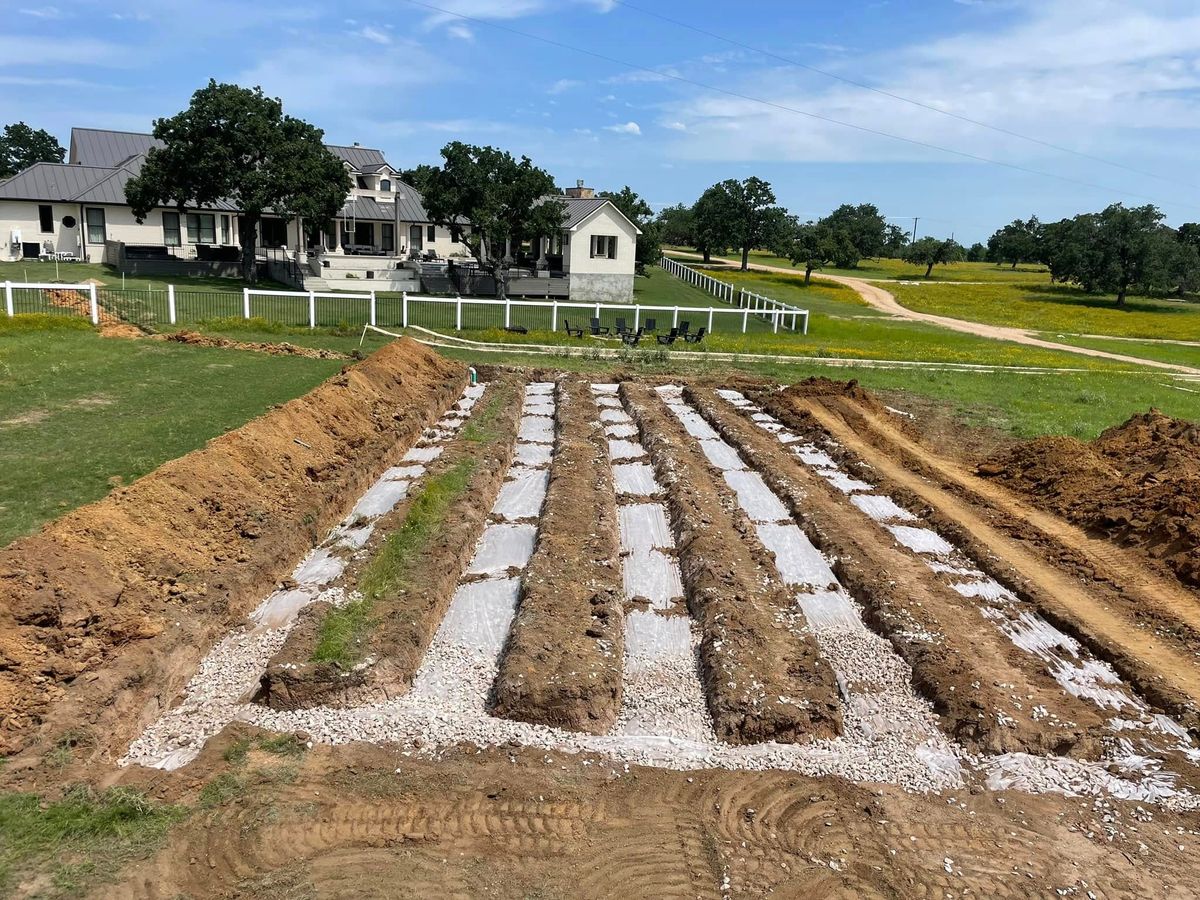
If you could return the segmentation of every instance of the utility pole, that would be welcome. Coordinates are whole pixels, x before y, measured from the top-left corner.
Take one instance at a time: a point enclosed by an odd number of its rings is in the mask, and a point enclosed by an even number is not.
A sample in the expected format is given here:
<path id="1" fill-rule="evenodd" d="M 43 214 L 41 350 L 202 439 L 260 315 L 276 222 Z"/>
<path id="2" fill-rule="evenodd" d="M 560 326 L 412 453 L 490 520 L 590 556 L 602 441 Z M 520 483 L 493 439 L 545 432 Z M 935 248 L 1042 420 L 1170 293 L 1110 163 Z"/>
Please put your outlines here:
<path id="1" fill-rule="evenodd" d="M 916 238 L 917 230 L 918 217 L 914 216 L 913 223 L 912 235 L 909 243 L 915 243 Z"/>

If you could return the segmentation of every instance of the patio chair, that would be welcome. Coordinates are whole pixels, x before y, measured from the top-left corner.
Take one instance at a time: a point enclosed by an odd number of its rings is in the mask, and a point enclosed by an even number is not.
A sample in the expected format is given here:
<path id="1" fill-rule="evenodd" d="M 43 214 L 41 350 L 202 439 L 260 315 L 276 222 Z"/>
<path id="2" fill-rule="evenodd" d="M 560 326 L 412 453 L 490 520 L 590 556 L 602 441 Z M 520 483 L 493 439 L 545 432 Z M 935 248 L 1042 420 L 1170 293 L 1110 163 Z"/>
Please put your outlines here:
<path id="1" fill-rule="evenodd" d="M 43 261 L 55 259 L 55 249 L 53 241 L 48 240 L 42 242 L 42 248 L 38 258 Z"/>
<path id="2" fill-rule="evenodd" d="M 610 334 L 610 327 L 600 325 L 600 319 L 594 317 L 590 319 L 590 333 L 594 336 L 606 336 Z"/>
<path id="3" fill-rule="evenodd" d="M 698 344 L 701 342 L 706 332 L 706 327 L 702 326 L 693 334 L 684 334 L 683 337 L 687 343 Z"/>
<path id="4" fill-rule="evenodd" d="M 631 346 L 637 346 L 643 334 L 644 329 L 640 327 L 635 332 L 627 330 L 621 333 L 621 338 L 624 345 Z"/>
<path id="5" fill-rule="evenodd" d="M 644 329 L 646 333 L 655 333 L 657 330 L 656 318 L 647 318 L 645 321 Z"/>
<path id="6" fill-rule="evenodd" d="M 678 332 L 680 336 L 685 337 L 688 335 L 690 326 L 690 320 L 686 320 L 681 322 L 678 328 Z"/>
<path id="7" fill-rule="evenodd" d="M 579 328 L 571 328 L 569 321 L 564 319 L 565 332 L 569 337 L 573 336 L 574 337 L 582 338 L 584 334 L 583 329 Z"/>
<path id="8" fill-rule="evenodd" d="M 629 330 L 626 325 L 626 321 L 624 317 L 617 317 L 615 320 L 615 334 L 622 336 L 628 332 Z"/>
<path id="9" fill-rule="evenodd" d="M 675 342 L 679 335 L 678 328 L 672 327 L 669 333 L 656 335 L 656 340 L 659 345 L 669 345 Z"/>

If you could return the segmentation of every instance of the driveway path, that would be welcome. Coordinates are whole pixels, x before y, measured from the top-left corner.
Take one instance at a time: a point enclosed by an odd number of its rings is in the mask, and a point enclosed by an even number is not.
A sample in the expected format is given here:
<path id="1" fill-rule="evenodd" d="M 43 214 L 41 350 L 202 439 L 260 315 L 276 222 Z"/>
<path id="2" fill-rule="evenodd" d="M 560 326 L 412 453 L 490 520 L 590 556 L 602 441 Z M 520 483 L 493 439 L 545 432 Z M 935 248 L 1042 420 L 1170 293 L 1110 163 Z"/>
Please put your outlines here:
<path id="1" fill-rule="evenodd" d="M 813 278 L 836 282 L 849 286 L 859 294 L 868 305 L 896 317 L 935 325 L 951 330 L 987 338 L 1010 341 L 1025 345 L 1166 370 L 1191 375 L 1200 375 L 1200 368 L 1059 343 L 1040 338 L 1033 332 L 1013 327 L 989 325 L 950 317 L 919 312 L 906 308 L 897 301 L 894 295 L 875 284 L 859 278 L 814 272 Z M 750 269 L 796 275 L 795 269 L 751 263 Z M 736 267 L 740 265 L 738 261 L 714 257 L 713 261 L 727 264 Z M 701 258 L 700 254 L 672 251 L 672 255 Z"/>

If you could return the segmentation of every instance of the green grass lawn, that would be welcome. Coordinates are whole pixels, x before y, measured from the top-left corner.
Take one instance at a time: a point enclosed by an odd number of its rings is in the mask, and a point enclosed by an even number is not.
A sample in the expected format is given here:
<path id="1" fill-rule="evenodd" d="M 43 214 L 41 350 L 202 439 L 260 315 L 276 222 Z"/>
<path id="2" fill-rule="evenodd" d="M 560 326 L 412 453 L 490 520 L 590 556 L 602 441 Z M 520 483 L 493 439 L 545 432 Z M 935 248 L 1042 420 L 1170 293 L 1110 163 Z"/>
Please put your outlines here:
<path id="1" fill-rule="evenodd" d="M 82 283 L 94 279 L 111 288 L 126 288 L 132 290 L 165 290 L 168 282 L 174 284 L 179 288 L 210 291 L 222 291 L 241 294 L 243 286 L 238 279 L 203 276 L 173 276 L 168 279 L 133 276 L 124 276 L 107 265 L 91 263 L 59 263 L 49 262 L 24 260 L 0 265 L 0 280 L 36 283 L 58 282 L 67 283 Z M 265 289 L 291 289 L 286 286 L 268 279 L 264 279 L 256 286 Z"/>
<path id="2" fill-rule="evenodd" d="M 1174 364 L 1195 367 L 1200 367 L 1200 346 L 1194 346 L 1133 340 L 1096 338 L 1047 332 L 1040 335 L 1042 338 L 1060 343 Z"/>
<path id="3" fill-rule="evenodd" d="M 0 318 L 0 472 L 0 546 L 75 507 L 103 497 L 115 483 L 127 482 L 268 410 L 273 405 L 302 394 L 339 370 L 343 362 L 194 347 L 150 340 L 134 341 L 102 338 L 78 319 L 46 319 Z"/>
<path id="4" fill-rule="evenodd" d="M 896 284 L 888 287 L 901 304 L 913 310 L 991 324 L 1011 326 L 1056 334 L 1080 334 L 1185 340 L 1200 340 L 1200 303 L 1133 297 L 1128 299 L 1126 309 L 1116 308 L 1114 297 L 1086 293 L 1077 288 L 1059 285 L 947 285 L 933 286 Z"/>

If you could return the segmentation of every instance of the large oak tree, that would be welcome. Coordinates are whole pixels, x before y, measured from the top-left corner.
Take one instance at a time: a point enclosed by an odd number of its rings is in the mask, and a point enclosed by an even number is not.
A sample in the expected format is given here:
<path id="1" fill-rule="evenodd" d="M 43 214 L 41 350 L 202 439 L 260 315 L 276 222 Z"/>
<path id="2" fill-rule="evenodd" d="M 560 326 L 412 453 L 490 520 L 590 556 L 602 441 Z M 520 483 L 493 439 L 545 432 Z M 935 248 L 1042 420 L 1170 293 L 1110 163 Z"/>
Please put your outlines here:
<path id="1" fill-rule="evenodd" d="M 351 190 L 351 181 L 342 161 L 324 146 L 322 130 L 300 119 L 284 114 L 281 100 L 266 96 L 259 87 L 250 89 L 211 80 L 207 86 L 195 92 L 187 109 L 172 117 L 154 120 L 153 134 L 163 145 L 150 150 L 139 175 L 127 182 L 126 197 L 140 223 L 154 207 L 210 208 L 221 200 L 230 201 L 242 214 L 240 233 L 243 278 L 250 284 L 256 279 L 255 250 L 258 228 L 264 214 L 326 222 L 336 216 Z"/>
<path id="2" fill-rule="evenodd" d="M 51 134 L 41 129 L 34 129 L 22 121 L 12 124 L 6 125 L 0 137 L 0 180 L 6 179 L 39 162 L 62 163 L 65 157 L 65 150 Z"/>

